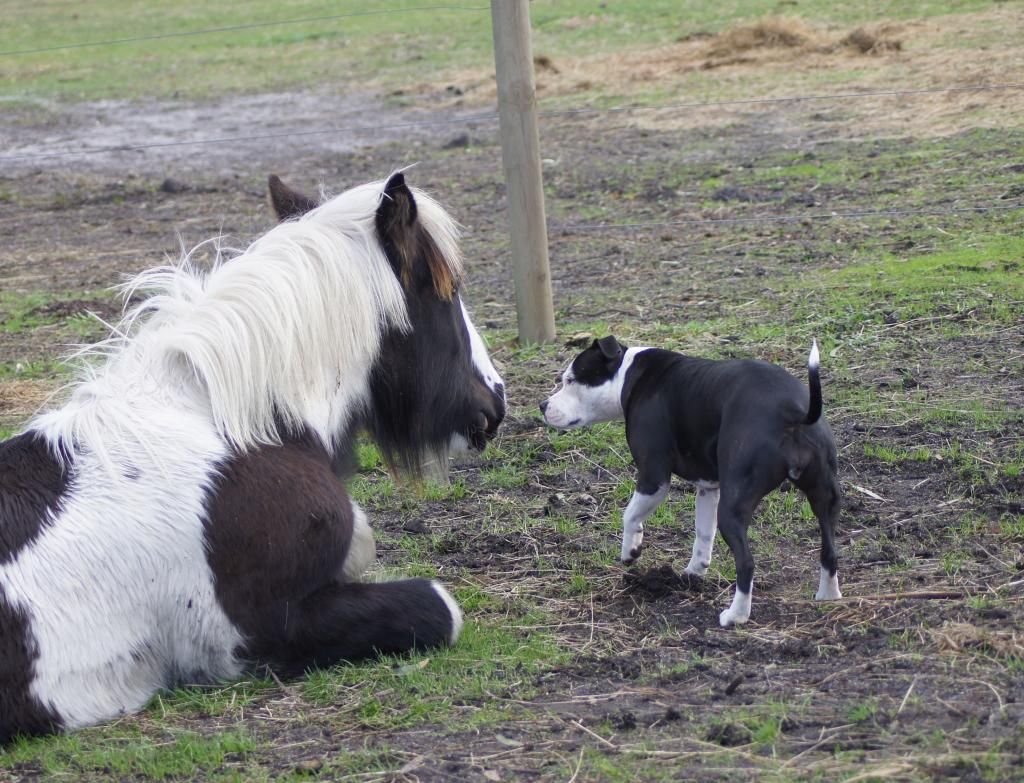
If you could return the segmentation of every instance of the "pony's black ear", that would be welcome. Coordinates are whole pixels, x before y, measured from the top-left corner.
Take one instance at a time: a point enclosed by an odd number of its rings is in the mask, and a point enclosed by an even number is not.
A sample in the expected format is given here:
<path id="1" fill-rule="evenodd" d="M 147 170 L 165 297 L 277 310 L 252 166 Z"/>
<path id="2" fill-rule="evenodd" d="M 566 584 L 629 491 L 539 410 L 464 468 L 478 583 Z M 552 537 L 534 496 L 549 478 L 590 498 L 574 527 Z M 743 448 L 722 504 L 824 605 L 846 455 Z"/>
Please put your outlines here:
<path id="1" fill-rule="evenodd" d="M 395 172 L 386 182 L 376 216 L 376 225 L 381 239 L 393 242 L 400 247 L 405 244 L 406 234 L 416 219 L 417 210 L 413 194 L 406 184 L 403 172 Z"/>
<path id="2" fill-rule="evenodd" d="M 268 183 L 271 205 L 280 221 L 298 217 L 310 211 L 318 206 L 318 202 L 290 188 L 276 175 L 270 175 Z"/>
<path id="3" fill-rule="evenodd" d="M 408 291 L 420 286 L 432 286 L 437 296 L 446 301 L 453 300 L 458 282 L 449 264 L 432 238 L 417 222 L 418 210 L 413 193 L 406 184 L 403 172 L 396 172 L 386 181 L 375 217 L 376 226 L 380 240 L 393 269 Z"/>
<path id="4" fill-rule="evenodd" d="M 622 346 L 614 336 L 608 336 L 595 341 L 594 345 L 599 348 L 607 361 L 614 361 L 620 359 L 623 352 Z"/>

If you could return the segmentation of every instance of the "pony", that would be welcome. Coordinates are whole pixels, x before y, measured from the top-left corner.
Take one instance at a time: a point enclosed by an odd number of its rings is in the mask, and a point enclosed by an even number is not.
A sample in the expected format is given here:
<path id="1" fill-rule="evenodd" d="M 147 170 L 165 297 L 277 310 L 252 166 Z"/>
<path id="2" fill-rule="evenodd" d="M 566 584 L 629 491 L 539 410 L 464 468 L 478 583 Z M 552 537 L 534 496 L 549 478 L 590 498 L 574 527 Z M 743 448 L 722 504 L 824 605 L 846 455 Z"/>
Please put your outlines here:
<path id="1" fill-rule="evenodd" d="M 451 593 L 434 580 L 359 581 L 376 555 L 365 513 L 348 495 L 336 465 L 362 426 L 371 431 L 390 467 L 415 471 L 425 459 L 463 445 L 479 449 L 493 437 L 505 413 L 504 386 L 459 296 L 463 275 L 456 224 L 439 204 L 395 173 L 386 180 L 356 187 L 277 225 L 242 252 L 222 253 L 208 270 L 186 253 L 179 264 L 145 271 L 123 287 L 127 302 L 137 298 L 107 340 L 82 351 L 87 361 L 65 404 L 34 417 L 22 433 L 0 444 L 0 746 L 18 735 L 40 735 L 95 724 L 141 709 L 160 688 L 222 682 L 261 666 L 287 678 L 341 661 L 453 644 L 461 633 L 462 615 Z"/>

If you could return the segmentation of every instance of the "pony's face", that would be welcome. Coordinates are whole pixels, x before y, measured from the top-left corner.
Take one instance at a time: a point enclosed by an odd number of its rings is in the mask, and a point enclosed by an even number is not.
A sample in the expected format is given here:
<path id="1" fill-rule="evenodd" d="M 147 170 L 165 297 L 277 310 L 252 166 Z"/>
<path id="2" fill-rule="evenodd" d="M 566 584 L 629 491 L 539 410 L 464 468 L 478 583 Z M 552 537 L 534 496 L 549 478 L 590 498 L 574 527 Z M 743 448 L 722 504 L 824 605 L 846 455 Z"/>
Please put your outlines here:
<path id="1" fill-rule="evenodd" d="M 380 245 L 404 289 L 410 330 L 388 330 L 371 373 L 371 405 L 365 423 L 389 462 L 416 473 L 427 456 L 446 456 L 451 450 L 482 449 L 495 434 L 506 413 L 504 382 L 491 361 L 483 340 L 474 326 L 460 296 L 460 269 L 457 259 L 448 259 L 418 213 L 417 202 L 400 172 L 386 181 L 375 219 Z M 294 218 L 317 206 L 316 202 L 287 188 L 278 178 L 270 177 L 270 192 L 273 205 L 280 219 Z"/>

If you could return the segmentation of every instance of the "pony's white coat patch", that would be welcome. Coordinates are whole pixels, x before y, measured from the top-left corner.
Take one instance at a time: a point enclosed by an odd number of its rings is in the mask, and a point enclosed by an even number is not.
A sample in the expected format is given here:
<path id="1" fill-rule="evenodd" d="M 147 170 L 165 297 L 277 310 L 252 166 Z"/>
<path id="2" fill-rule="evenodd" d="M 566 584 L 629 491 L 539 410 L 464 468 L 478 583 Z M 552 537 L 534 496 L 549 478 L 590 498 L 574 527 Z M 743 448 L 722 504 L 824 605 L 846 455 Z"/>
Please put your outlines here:
<path id="1" fill-rule="evenodd" d="M 35 542 L 0 570 L 0 583 L 9 602 L 25 610 L 39 654 L 31 689 L 37 700 L 56 709 L 67 727 L 77 727 L 141 708 L 156 689 L 170 682 L 226 679 L 239 675 L 243 665 L 230 653 L 243 641 L 215 600 L 213 577 L 204 555 L 202 523 L 208 483 L 226 449 L 203 418 L 190 414 L 149 409 L 163 429 L 145 444 L 115 443 L 104 453 L 107 463 L 122 466 L 130 475 L 113 475 L 95 454 L 80 454 L 60 511 Z"/>
<path id="2" fill-rule="evenodd" d="M 359 581 L 373 564 L 376 558 L 376 549 L 374 537 L 365 512 L 355 501 L 350 501 L 353 513 L 353 529 L 350 547 L 343 565 L 343 578 L 347 581 Z"/>
<path id="3" fill-rule="evenodd" d="M 464 622 L 461 610 L 451 593 L 442 585 L 438 581 L 433 581 L 432 586 L 437 593 L 444 601 L 451 615 L 452 625 L 452 630 L 449 639 L 449 644 L 454 644 L 461 634 Z"/>
<path id="4" fill-rule="evenodd" d="M 500 387 L 502 400 L 505 401 L 504 382 L 501 376 L 495 368 L 490 357 L 483 339 L 475 327 L 465 306 L 460 300 L 461 308 L 465 324 L 470 338 L 471 354 L 474 365 L 492 392 L 498 393 Z"/>

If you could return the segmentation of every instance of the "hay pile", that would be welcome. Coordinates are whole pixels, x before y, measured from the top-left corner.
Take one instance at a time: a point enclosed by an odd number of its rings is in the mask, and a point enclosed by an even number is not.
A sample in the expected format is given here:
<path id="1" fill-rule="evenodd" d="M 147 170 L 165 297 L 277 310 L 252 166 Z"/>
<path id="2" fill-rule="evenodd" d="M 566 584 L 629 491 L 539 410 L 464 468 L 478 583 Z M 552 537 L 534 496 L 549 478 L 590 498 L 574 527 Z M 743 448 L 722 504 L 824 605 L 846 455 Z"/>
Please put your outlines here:
<path id="1" fill-rule="evenodd" d="M 932 629 L 927 631 L 940 651 L 953 653 L 978 652 L 993 654 L 1002 657 L 1017 657 L 1024 658 L 1024 634 L 1016 629 L 1000 630 L 990 630 L 964 622 L 955 622 L 947 621 L 938 629 Z"/>
<path id="2" fill-rule="evenodd" d="M 737 26 L 712 37 L 707 41 L 706 56 L 702 68 L 707 69 L 742 63 L 749 63 L 773 54 L 851 54 L 871 55 L 902 50 L 903 40 L 897 37 L 898 27 L 891 24 L 860 27 L 837 39 L 796 19 L 784 17 L 769 17 L 750 24 Z"/>

